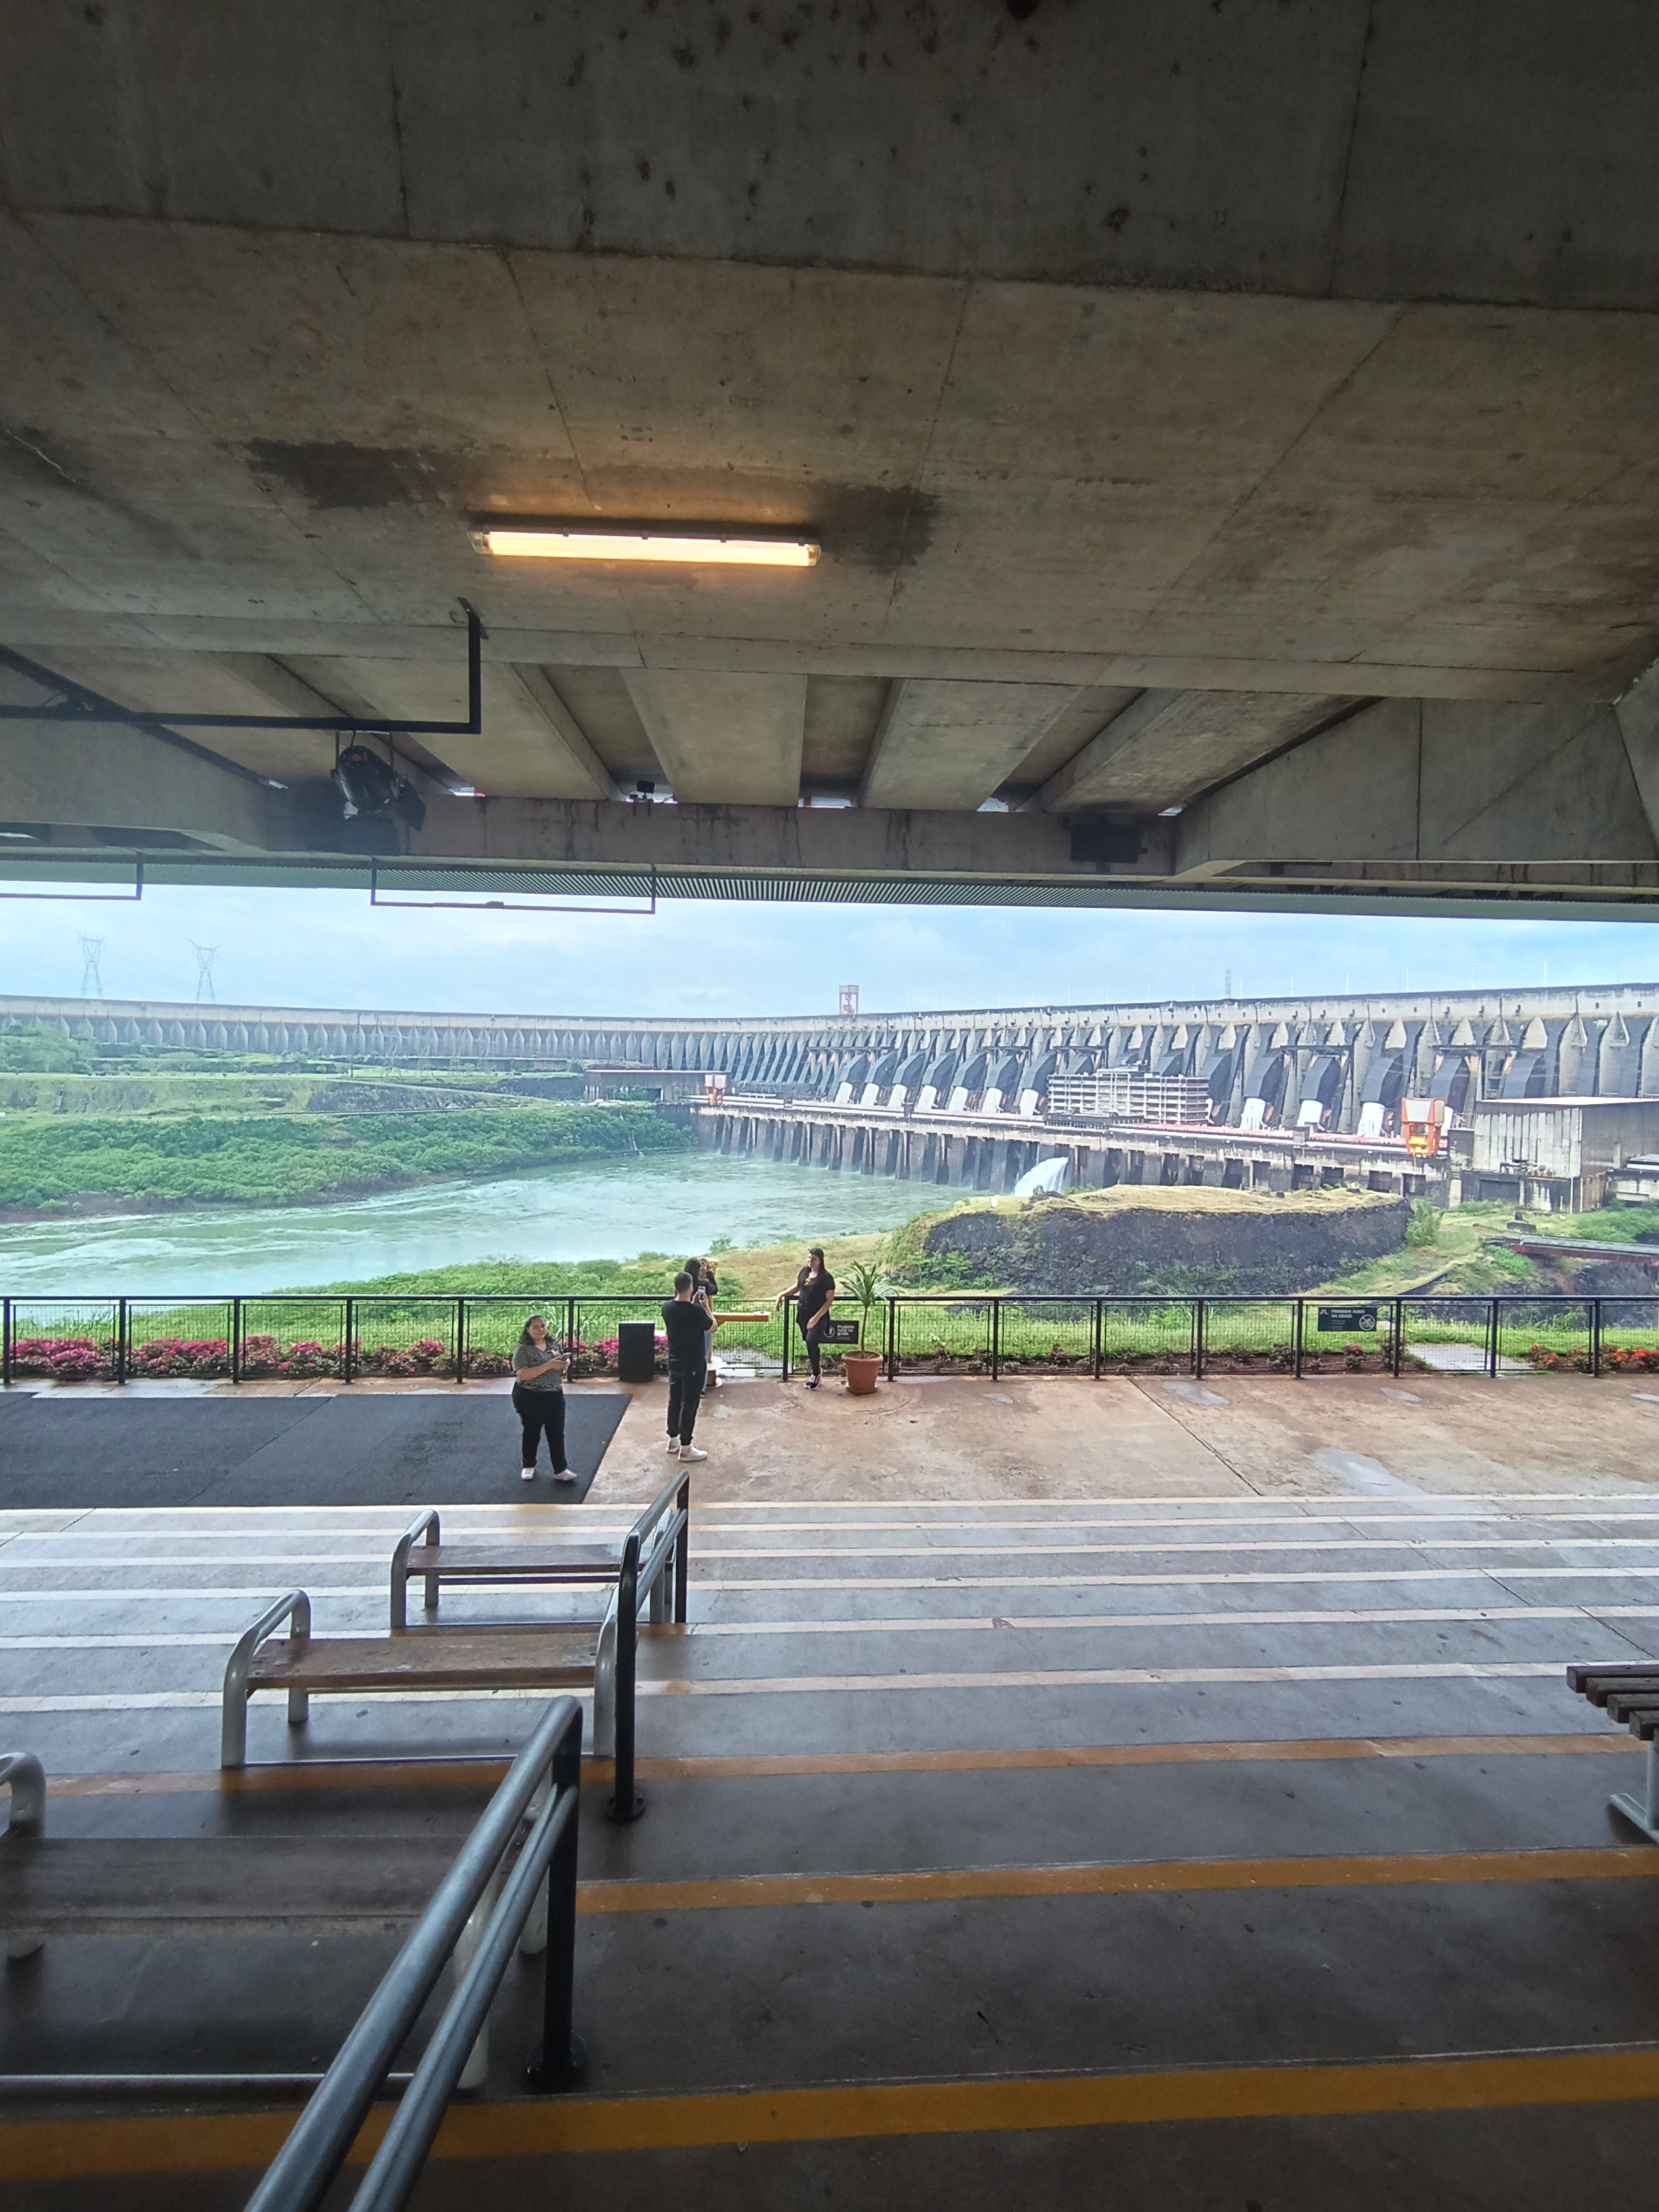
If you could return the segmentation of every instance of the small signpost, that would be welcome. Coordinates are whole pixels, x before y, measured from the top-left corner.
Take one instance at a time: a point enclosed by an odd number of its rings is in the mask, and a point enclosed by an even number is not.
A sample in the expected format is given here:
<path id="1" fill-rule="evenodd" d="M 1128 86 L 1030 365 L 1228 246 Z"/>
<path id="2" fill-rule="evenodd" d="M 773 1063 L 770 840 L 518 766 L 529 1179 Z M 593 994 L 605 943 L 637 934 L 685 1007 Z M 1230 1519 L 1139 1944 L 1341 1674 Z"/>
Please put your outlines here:
<path id="1" fill-rule="evenodd" d="M 1322 1305 L 1317 1310 L 1317 1327 L 1320 1332 L 1361 1334 L 1376 1332 L 1378 1326 L 1378 1308 L 1375 1305 Z"/>

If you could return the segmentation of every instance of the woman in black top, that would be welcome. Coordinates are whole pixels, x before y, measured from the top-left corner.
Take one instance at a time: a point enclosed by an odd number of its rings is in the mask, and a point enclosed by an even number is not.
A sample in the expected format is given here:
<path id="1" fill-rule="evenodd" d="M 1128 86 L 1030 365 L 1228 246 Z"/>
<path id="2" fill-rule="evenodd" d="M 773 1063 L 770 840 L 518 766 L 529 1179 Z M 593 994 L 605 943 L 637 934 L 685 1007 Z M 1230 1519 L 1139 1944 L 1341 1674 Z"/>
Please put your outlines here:
<path id="1" fill-rule="evenodd" d="M 820 1382 L 820 1351 L 823 1328 L 830 1321 L 836 1295 L 836 1280 L 827 1269 L 822 1248 L 810 1248 L 808 1264 L 799 1272 L 797 1280 L 797 1311 L 811 1365 L 808 1389 L 817 1389 Z"/>
<path id="2" fill-rule="evenodd" d="M 684 1272 L 691 1278 L 693 1303 L 710 1316 L 710 1330 L 714 1326 L 714 1301 L 719 1291 L 715 1271 L 708 1258 L 690 1257 L 684 1263 Z M 710 1357 L 708 1362 L 704 1386 L 705 1394 L 718 1387 L 718 1378 Z M 712 1333 L 707 1341 L 712 1350 Z"/>

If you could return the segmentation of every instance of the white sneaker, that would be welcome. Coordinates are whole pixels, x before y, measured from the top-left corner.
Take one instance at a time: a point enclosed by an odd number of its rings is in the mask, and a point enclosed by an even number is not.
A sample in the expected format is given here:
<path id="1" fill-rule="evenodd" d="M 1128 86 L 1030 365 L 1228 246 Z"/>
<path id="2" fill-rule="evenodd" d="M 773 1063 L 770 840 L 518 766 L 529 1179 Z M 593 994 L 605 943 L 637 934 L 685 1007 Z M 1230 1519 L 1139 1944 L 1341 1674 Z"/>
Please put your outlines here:
<path id="1" fill-rule="evenodd" d="M 574 1471 L 567 1468 L 554 1471 L 552 1479 L 556 1482 L 569 1484 L 574 1483 L 580 1479 Z"/>
<path id="2" fill-rule="evenodd" d="M 708 1455 L 707 1452 L 690 1444 L 679 1446 L 678 1458 L 683 1462 L 705 1462 Z"/>
<path id="3" fill-rule="evenodd" d="M 535 1477 L 535 1469 L 532 1466 L 521 1469 L 521 1480 L 527 1482 L 533 1480 Z"/>
<path id="4" fill-rule="evenodd" d="M 670 1434 L 666 1442 L 666 1451 L 671 1455 L 677 1453 L 680 1448 L 678 1437 Z"/>

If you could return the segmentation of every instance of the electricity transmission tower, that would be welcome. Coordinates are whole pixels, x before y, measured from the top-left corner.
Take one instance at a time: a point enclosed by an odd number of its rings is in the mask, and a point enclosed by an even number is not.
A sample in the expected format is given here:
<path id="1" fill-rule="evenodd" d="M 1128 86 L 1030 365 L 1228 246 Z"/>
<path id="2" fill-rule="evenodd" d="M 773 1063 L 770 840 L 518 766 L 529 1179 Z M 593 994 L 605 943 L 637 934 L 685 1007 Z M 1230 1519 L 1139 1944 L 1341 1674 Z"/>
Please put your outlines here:
<path id="1" fill-rule="evenodd" d="M 205 945 L 192 943 L 192 947 L 197 957 L 198 976 L 195 1002 L 213 1004 L 216 1003 L 213 976 L 214 963 L 219 948 L 216 945 Z"/>
<path id="2" fill-rule="evenodd" d="M 105 939 L 101 937 L 78 933 L 83 959 L 81 997 L 101 1000 L 103 994 L 100 962 Z"/>

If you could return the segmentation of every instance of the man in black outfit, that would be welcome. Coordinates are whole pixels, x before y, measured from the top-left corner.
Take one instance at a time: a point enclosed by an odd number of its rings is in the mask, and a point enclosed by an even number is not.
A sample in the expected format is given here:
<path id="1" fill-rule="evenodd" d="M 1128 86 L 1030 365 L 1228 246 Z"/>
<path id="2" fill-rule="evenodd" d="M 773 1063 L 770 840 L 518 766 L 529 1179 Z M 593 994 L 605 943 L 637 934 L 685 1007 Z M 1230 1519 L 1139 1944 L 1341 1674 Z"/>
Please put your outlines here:
<path id="1" fill-rule="evenodd" d="M 667 1449 L 684 1462 L 701 1462 L 708 1455 L 691 1443 L 696 1418 L 704 1388 L 709 1339 L 714 1323 L 710 1311 L 695 1302 L 693 1278 L 683 1271 L 674 1278 L 674 1297 L 661 1306 L 668 1350 L 669 1398 L 667 1413 Z"/>

